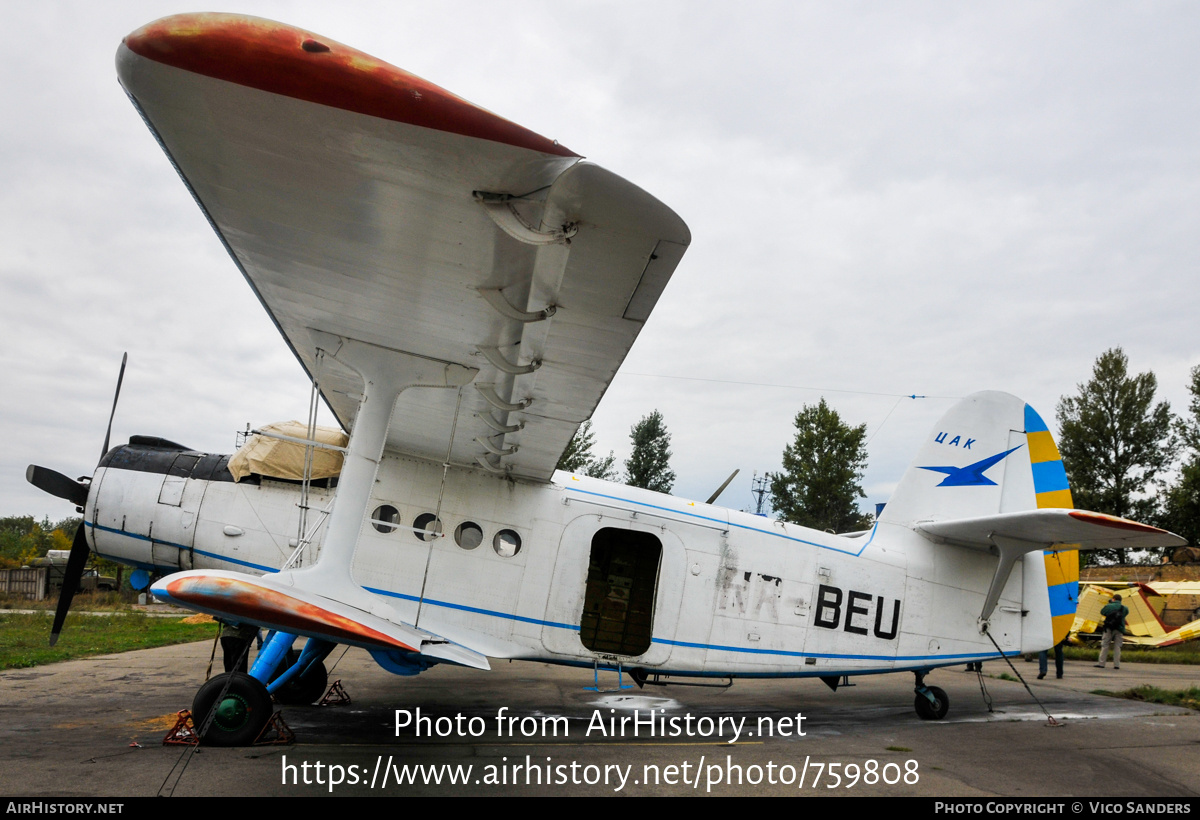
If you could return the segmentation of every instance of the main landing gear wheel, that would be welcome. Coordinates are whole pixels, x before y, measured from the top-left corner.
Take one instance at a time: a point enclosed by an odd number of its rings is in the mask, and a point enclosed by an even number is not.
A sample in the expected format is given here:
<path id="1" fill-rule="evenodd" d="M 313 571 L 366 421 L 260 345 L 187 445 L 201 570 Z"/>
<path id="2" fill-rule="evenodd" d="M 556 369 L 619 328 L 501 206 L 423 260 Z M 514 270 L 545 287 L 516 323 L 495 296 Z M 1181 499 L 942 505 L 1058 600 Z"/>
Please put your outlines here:
<path id="1" fill-rule="evenodd" d="M 307 671 L 301 676 L 293 678 L 274 691 L 275 700 L 284 705 L 310 705 L 323 696 L 328 683 L 327 672 L 323 662 L 318 661 L 310 665 Z M 272 681 L 297 662 L 301 653 L 290 649 L 286 660 L 272 677 Z"/>
<path id="2" fill-rule="evenodd" d="M 947 714 L 949 706 L 948 696 L 941 688 L 934 686 L 929 686 L 926 691 L 933 697 L 933 702 L 919 691 L 916 695 L 914 705 L 917 715 L 924 720 L 941 720 Z"/>
<path id="3" fill-rule="evenodd" d="M 323 695 L 327 686 L 327 670 L 322 662 L 316 662 L 301 676 L 292 679 L 276 690 L 275 697 L 278 702 L 284 705 L 311 705 Z"/>
<path id="4" fill-rule="evenodd" d="M 244 673 L 234 672 L 214 676 L 199 689 L 194 699 L 192 710 L 193 720 L 198 732 L 215 707 L 215 713 L 206 733 L 200 738 L 204 744 L 214 746 L 239 746 L 250 745 L 258 738 L 273 713 L 271 698 L 262 682 Z M 221 701 L 217 702 L 228 681 L 229 687 Z"/>

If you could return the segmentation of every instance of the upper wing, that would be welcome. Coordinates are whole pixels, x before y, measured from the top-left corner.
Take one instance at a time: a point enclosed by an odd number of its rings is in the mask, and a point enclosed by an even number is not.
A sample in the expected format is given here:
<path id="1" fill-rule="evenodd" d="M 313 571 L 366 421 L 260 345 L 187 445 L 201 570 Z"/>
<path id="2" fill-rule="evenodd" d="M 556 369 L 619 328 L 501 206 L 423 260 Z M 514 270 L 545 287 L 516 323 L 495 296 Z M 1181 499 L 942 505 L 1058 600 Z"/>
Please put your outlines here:
<path id="1" fill-rule="evenodd" d="M 205 14 L 168 17 L 128 35 L 117 54 L 120 80 L 287 341 L 343 425 L 352 428 L 362 376 L 317 351 L 333 337 L 479 370 L 472 383 L 460 391 L 419 389 L 401 392 L 387 440 L 390 449 L 434 460 L 449 459 L 529 479 L 547 480 L 576 427 L 591 415 L 691 239 L 685 223 L 647 193 L 560 146 L 386 63 L 311 33 L 256 18 Z"/>

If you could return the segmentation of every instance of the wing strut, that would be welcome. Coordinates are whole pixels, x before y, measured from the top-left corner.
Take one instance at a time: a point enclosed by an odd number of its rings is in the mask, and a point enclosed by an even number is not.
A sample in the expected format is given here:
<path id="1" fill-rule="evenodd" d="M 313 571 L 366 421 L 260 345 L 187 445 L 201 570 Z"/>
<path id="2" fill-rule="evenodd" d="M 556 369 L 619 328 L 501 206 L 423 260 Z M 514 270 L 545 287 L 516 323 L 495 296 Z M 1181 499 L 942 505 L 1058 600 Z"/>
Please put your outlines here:
<path id="1" fill-rule="evenodd" d="M 359 604 L 370 610 L 369 595 L 351 579 L 351 563 L 374 484 L 396 400 L 401 392 L 414 387 L 459 388 L 471 382 L 479 370 L 453 363 L 420 356 L 356 340 L 313 331 L 314 339 L 325 354 L 359 373 L 363 381 L 363 393 L 348 446 L 320 556 L 313 566 L 288 573 L 289 578 L 280 580 L 352 605 Z"/>
<path id="2" fill-rule="evenodd" d="M 991 539 L 999 554 L 999 561 L 988 590 L 980 618 L 980 624 L 987 624 L 1016 563 L 1026 553 L 1042 549 L 1044 545 L 993 534 Z"/>

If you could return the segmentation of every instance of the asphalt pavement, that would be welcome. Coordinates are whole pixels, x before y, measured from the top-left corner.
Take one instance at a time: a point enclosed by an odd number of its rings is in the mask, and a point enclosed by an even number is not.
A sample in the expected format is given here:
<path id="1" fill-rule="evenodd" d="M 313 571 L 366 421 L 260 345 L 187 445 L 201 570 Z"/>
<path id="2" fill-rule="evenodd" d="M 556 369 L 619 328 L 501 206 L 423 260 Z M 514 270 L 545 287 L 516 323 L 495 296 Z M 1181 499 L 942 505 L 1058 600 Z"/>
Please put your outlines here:
<path id="1" fill-rule="evenodd" d="M 1120 671 L 1068 660 L 1064 680 L 1036 680 L 1036 664 L 1015 661 L 1035 699 L 1021 682 L 991 677 L 1013 673 L 1001 662 L 986 663 L 984 680 L 960 667 L 935 670 L 926 681 L 947 691 L 951 708 L 944 721 L 921 721 L 913 711 L 913 675 L 904 673 L 857 678 L 834 693 L 818 680 L 737 680 L 731 688 L 680 686 L 616 689 L 616 674 L 602 674 L 596 692 L 591 670 L 518 662 L 494 662 L 491 673 L 440 665 L 416 677 L 396 677 L 379 668 L 365 651 L 337 649 L 329 659 L 331 681 L 340 679 L 352 702 L 342 706 L 281 707 L 282 718 L 297 737 L 293 745 L 195 749 L 162 745 L 163 737 L 203 681 L 213 644 L 197 643 L 118 654 L 0 673 L 0 794 L 5 796 L 88 797 L 194 796 L 611 795 L 675 794 L 990 797 L 1191 797 L 1200 792 L 1200 718 L 1195 711 L 1091 694 L 1095 690 L 1118 691 L 1146 683 L 1173 690 L 1200 685 L 1200 667 L 1125 663 Z"/>

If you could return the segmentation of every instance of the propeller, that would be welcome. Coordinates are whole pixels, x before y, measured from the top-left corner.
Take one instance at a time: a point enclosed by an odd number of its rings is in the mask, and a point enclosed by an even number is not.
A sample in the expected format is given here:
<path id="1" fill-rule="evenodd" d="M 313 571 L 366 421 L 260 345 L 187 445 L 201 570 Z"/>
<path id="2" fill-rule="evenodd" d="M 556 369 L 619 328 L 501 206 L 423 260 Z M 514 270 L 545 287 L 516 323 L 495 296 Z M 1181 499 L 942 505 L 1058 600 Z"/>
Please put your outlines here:
<path id="1" fill-rule="evenodd" d="M 112 406 L 100 457 L 101 460 L 108 451 L 110 442 L 111 430 L 125 370 L 127 362 L 127 352 L 124 352 L 122 358 Z"/>
<path id="2" fill-rule="evenodd" d="M 26 478 L 29 483 L 47 493 L 71 502 L 78 507 L 82 507 L 86 502 L 88 491 L 88 485 L 80 481 L 73 480 L 59 472 L 32 464 L 27 467 Z"/>
<path id="3" fill-rule="evenodd" d="M 64 621 L 90 555 L 90 549 L 87 541 L 85 524 L 81 521 L 73 540 L 64 576 L 50 637 L 50 647 L 55 645 L 61 632 Z M 26 473 L 27 481 L 45 492 L 73 503 L 80 512 L 84 512 L 90 487 L 90 479 L 73 480 L 59 472 L 36 465 L 28 465 Z M 101 455 L 101 461 L 109 448 L 112 426 L 127 361 L 127 352 L 123 355 Z"/>
<path id="4" fill-rule="evenodd" d="M 85 524 L 81 521 L 75 533 L 53 622 L 49 643 L 52 648 L 57 641 L 74 595 L 91 552 L 86 537 Z"/>
<path id="5" fill-rule="evenodd" d="M 734 471 L 717 490 L 707 499 L 706 504 L 713 504 L 728 486 L 740 471 L 740 467 Z"/>

